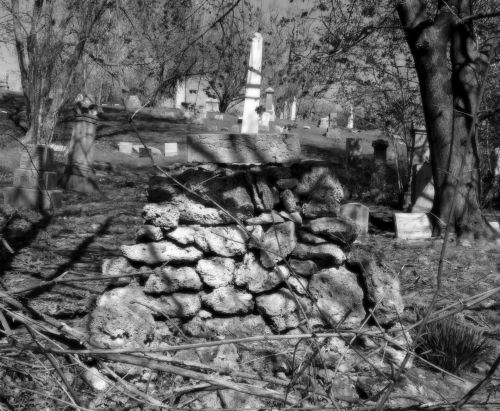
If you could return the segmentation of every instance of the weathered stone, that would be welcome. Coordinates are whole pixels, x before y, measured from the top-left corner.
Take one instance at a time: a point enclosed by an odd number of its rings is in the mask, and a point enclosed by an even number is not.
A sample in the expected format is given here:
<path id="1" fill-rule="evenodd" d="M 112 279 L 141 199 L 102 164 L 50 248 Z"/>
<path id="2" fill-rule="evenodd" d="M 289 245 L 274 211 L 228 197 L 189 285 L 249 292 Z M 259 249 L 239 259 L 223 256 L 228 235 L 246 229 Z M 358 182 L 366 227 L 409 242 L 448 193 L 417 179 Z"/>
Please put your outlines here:
<path id="1" fill-rule="evenodd" d="M 145 294 L 138 287 L 124 287 L 114 289 L 101 295 L 97 302 L 96 307 L 90 315 L 89 320 L 89 339 L 92 345 L 102 348 L 137 348 L 144 347 L 153 337 L 155 323 L 151 311 L 137 302 L 147 301 Z"/>
<path id="2" fill-rule="evenodd" d="M 308 260 L 304 260 L 289 259 L 289 263 L 294 273 L 300 275 L 304 277 L 310 277 L 317 272 L 318 272 L 318 268 L 314 261 Z"/>
<path id="3" fill-rule="evenodd" d="M 272 210 L 274 206 L 274 196 L 269 186 L 263 177 L 257 177 L 255 184 L 257 193 L 261 202 L 261 206 L 263 210 Z"/>
<path id="4" fill-rule="evenodd" d="M 353 326 L 358 325 L 365 318 L 365 312 L 363 306 L 363 292 L 358 283 L 357 276 L 345 268 L 342 267 L 338 268 L 331 268 L 320 271 L 312 277 L 309 286 L 309 291 L 316 303 L 313 309 L 312 316 L 324 321 L 326 325 L 334 327 L 342 321 L 342 325 L 347 326 Z"/>
<path id="5" fill-rule="evenodd" d="M 188 162 L 229 163 L 285 163 L 298 160 L 300 156 L 300 144 L 298 136 L 289 134 L 259 134 L 255 135 L 235 134 L 200 134 L 198 135 L 189 135 L 187 139 L 188 149 Z"/>
<path id="6" fill-rule="evenodd" d="M 125 245 L 121 246 L 121 250 L 124 256 L 130 260 L 140 262 L 151 265 L 173 262 L 194 262 L 202 258 L 203 254 L 201 251 L 191 246 L 184 248 L 182 248 L 168 241 L 161 241 L 163 242 L 149 243 L 142 243 L 134 245 Z"/>
<path id="7" fill-rule="evenodd" d="M 245 227 L 250 234 L 249 239 L 248 247 L 251 249 L 255 249 L 255 248 L 259 249 L 261 248 L 264 235 L 264 230 L 262 226 L 260 225 L 251 225 L 253 226 L 249 226 Z"/>
<path id="8" fill-rule="evenodd" d="M 232 258 L 215 257 L 210 259 L 205 259 L 199 260 L 197 265 L 196 270 L 205 284 L 213 288 L 217 288 L 225 286 L 231 283 L 234 277 L 235 263 Z"/>
<path id="9" fill-rule="evenodd" d="M 285 179 L 280 179 L 276 181 L 276 185 L 279 189 L 283 190 L 287 189 L 291 189 L 295 188 L 298 184 L 299 182 L 297 179 L 293 178 L 283 178 Z"/>
<path id="10" fill-rule="evenodd" d="M 179 226 L 172 231 L 166 233 L 165 235 L 166 237 L 175 241 L 183 245 L 193 244 L 196 232 L 197 226 Z"/>
<path id="11" fill-rule="evenodd" d="M 262 266 L 253 253 L 247 253 L 244 258 L 243 262 L 238 265 L 235 272 L 235 284 L 238 286 L 245 286 L 251 293 L 258 293 L 271 290 L 283 282 L 284 278 L 288 278 L 290 272 L 284 267 L 278 267 L 274 270 L 268 270 Z"/>
<path id="12" fill-rule="evenodd" d="M 317 166 L 313 166 L 310 171 L 303 173 L 299 183 L 295 190 L 296 193 L 301 196 L 307 196 L 308 199 L 312 200 L 316 200 L 320 202 L 330 202 L 330 201 L 338 203 L 343 200 L 343 189 L 333 170 L 327 167 Z"/>
<path id="13" fill-rule="evenodd" d="M 323 244 L 329 242 L 325 238 L 312 234 L 309 232 L 301 230 L 299 230 L 298 234 L 298 238 L 302 241 L 306 243 L 313 244 Z"/>
<path id="14" fill-rule="evenodd" d="M 307 294 L 308 286 L 308 281 L 305 277 L 300 277 L 290 276 L 288 279 L 288 283 L 289 285 L 296 294 L 301 295 L 305 295 Z"/>
<path id="15" fill-rule="evenodd" d="M 4 203 L 16 208 L 42 209 L 43 210 L 56 209 L 62 206 L 62 190 L 48 190 L 34 189 L 19 187 L 6 187 L 3 189 L 4 197 Z"/>
<path id="16" fill-rule="evenodd" d="M 340 208 L 339 215 L 341 217 L 350 219 L 352 221 L 358 226 L 360 234 L 368 234 L 369 214 L 369 208 L 362 204 L 356 203 L 343 204 Z"/>
<path id="17" fill-rule="evenodd" d="M 142 214 L 145 222 L 152 225 L 165 229 L 176 228 L 179 222 L 179 218 L 180 214 L 178 208 L 171 204 L 157 204 L 151 203 L 144 206 Z"/>
<path id="18" fill-rule="evenodd" d="M 19 168 L 14 171 L 13 185 L 16 187 L 20 187 L 36 189 L 39 188 L 43 190 L 51 190 L 56 189 L 57 185 L 57 172 L 40 171 L 33 169 L 23 169 Z"/>
<path id="19" fill-rule="evenodd" d="M 296 258 L 304 260 L 315 260 L 320 261 L 325 263 L 329 263 L 339 265 L 343 264 L 346 258 L 344 252 L 336 245 L 328 243 L 324 244 L 314 245 L 299 243 L 294 250 L 291 255 Z"/>
<path id="20" fill-rule="evenodd" d="M 142 241 L 146 242 L 159 241 L 163 240 L 164 236 L 162 228 L 152 225 L 147 224 L 139 228 L 136 235 L 137 241 L 141 242 Z"/>
<path id="21" fill-rule="evenodd" d="M 229 257 L 239 255 L 243 255 L 247 249 L 246 244 L 248 237 L 246 233 L 239 226 L 233 225 L 235 226 L 212 227 L 208 228 L 202 227 L 198 228 L 195 240 L 196 245 L 206 252 L 211 252 L 224 257 Z"/>
<path id="22" fill-rule="evenodd" d="M 231 218 L 220 210 L 215 208 L 205 206 L 192 200 L 185 195 L 182 194 L 175 197 L 171 204 L 178 208 L 180 214 L 179 221 L 182 224 L 216 225 L 235 223 Z"/>
<path id="23" fill-rule="evenodd" d="M 105 391 L 109 388 L 109 384 L 107 378 L 102 375 L 96 367 L 91 367 L 86 369 L 82 376 L 87 383 L 93 390 L 98 392 Z"/>
<path id="24" fill-rule="evenodd" d="M 162 293 L 172 293 L 177 291 L 186 290 L 198 291 L 202 288 L 202 283 L 198 275 L 194 269 L 190 267 L 182 267 L 178 268 L 169 266 L 166 266 L 161 268 L 160 272 L 152 274 L 148 279 L 143 290 L 147 293 L 153 293 L 157 294 Z"/>
<path id="25" fill-rule="evenodd" d="M 188 336 L 209 338 L 216 337 L 237 338 L 268 334 L 272 333 L 260 315 L 249 315 L 241 317 L 233 317 L 215 318 L 204 320 L 198 316 L 194 318 L 189 322 L 183 325 L 183 330 Z"/>
<path id="26" fill-rule="evenodd" d="M 295 224 L 292 222 L 287 222 L 275 225 L 274 225 L 265 232 L 262 242 L 261 258 L 261 262 L 264 267 L 271 267 L 285 258 L 293 251 L 297 243 L 295 232 Z"/>
<path id="27" fill-rule="evenodd" d="M 371 254 L 359 249 L 353 251 L 349 256 L 347 261 L 348 267 L 357 273 L 360 279 L 366 294 L 365 297 L 368 305 L 374 312 L 375 317 L 380 324 L 386 324 L 397 320 L 402 314 L 404 309 L 404 305 L 400 289 L 400 283 L 398 277 L 391 274 L 382 269 L 382 268 Z"/>
<path id="28" fill-rule="evenodd" d="M 116 257 L 118 258 L 105 259 L 102 264 L 102 271 L 101 271 L 104 276 L 117 276 L 125 274 L 129 274 L 136 271 L 132 265 L 130 264 L 129 260 L 124 257 Z M 112 280 L 111 284 L 116 286 L 119 285 L 125 285 L 129 284 L 132 278 L 130 275 L 126 277 L 118 278 Z"/>
<path id="29" fill-rule="evenodd" d="M 288 213 L 292 213 L 296 211 L 297 209 L 297 200 L 293 192 L 289 189 L 286 189 L 281 192 L 280 196 L 281 202 L 284 208 Z"/>
<path id="30" fill-rule="evenodd" d="M 257 307 L 268 319 L 273 328 L 278 332 L 282 332 L 288 329 L 297 327 L 300 323 L 302 316 L 301 310 L 297 302 L 301 305 L 303 310 L 307 313 L 310 309 L 306 305 L 304 301 L 294 297 L 288 290 L 283 288 L 273 294 L 263 295 L 256 297 L 256 303 Z"/>
<path id="31" fill-rule="evenodd" d="M 315 234 L 319 234 L 328 238 L 335 243 L 343 245 L 346 244 L 350 244 L 355 241 L 359 233 L 359 229 L 351 220 L 343 218 L 333 217 L 324 217 L 322 218 L 314 219 L 303 225 L 304 228 Z"/>
<path id="32" fill-rule="evenodd" d="M 161 313 L 169 317 L 188 318 L 195 316 L 201 310 L 201 302 L 198 294 L 180 293 L 175 293 L 167 296 L 163 296 L 155 301 L 154 306 Z"/>
<path id="33" fill-rule="evenodd" d="M 252 294 L 237 290 L 230 286 L 227 286 L 218 288 L 207 294 L 201 297 L 203 305 L 218 313 L 227 315 L 228 314 L 245 314 L 252 311 L 254 304 Z"/>
<path id="34" fill-rule="evenodd" d="M 260 216 L 250 218 L 245 221 L 246 224 L 251 225 L 274 224 L 280 223 L 284 222 L 284 220 L 277 212 L 273 211 L 269 212 L 266 212 L 259 215 Z"/>
<path id="35" fill-rule="evenodd" d="M 260 398 L 253 396 L 240 392 L 233 390 L 219 390 L 219 395 L 222 399 L 222 401 L 227 409 L 238 410 L 252 409 L 257 410 L 262 410 L 266 409 L 266 405 Z"/>
<path id="36" fill-rule="evenodd" d="M 397 238 L 406 239 L 424 239 L 432 237 L 432 224 L 427 214 L 423 213 L 394 213 L 394 224 Z"/>
<path id="37" fill-rule="evenodd" d="M 340 204 L 336 202 L 325 202 L 314 200 L 308 201 L 303 204 L 301 209 L 302 213 L 306 218 L 310 219 L 324 217 L 334 217 L 338 215 L 340 208 Z"/>
<path id="38" fill-rule="evenodd" d="M 302 225 L 303 221 L 301 214 L 297 211 L 290 213 L 289 217 L 290 219 L 290 220 L 299 225 Z M 283 213 L 283 212 L 284 211 L 280 212 Z"/>

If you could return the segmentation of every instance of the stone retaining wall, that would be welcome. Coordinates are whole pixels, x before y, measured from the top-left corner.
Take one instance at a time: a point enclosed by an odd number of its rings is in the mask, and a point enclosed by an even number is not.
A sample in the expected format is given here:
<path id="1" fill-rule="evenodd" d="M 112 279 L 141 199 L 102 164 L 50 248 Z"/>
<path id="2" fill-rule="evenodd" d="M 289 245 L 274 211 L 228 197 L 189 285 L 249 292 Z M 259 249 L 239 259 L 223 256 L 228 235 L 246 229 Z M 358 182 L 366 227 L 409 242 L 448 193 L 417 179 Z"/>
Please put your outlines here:
<path id="1" fill-rule="evenodd" d="M 359 326 L 372 308 L 380 325 L 389 327 L 403 310 L 398 281 L 380 267 L 371 255 L 354 244 L 359 230 L 351 220 L 337 216 L 344 192 L 332 169 L 327 166 L 310 165 L 242 167 L 210 165 L 175 166 L 170 172 L 173 179 L 162 175 L 152 177 L 149 188 L 149 203 L 143 209 L 144 226 L 138 228 L 136 243 L 121 246 L 123 257 L 104 261 L 103 274 L 110 275 L 141 271 L 145 274 L 132 280 L 124 278 L 98 298 L 96 306 L 90 316 L 89 329 L 93 344 L 104 347 L 133 347 L 149 345 L 166 333 L 181 333 L 197 337 L 244 336 L 271 333 L 285 333 L 298 329 L 331 329 L 341 324 L 343 328 Z"/>

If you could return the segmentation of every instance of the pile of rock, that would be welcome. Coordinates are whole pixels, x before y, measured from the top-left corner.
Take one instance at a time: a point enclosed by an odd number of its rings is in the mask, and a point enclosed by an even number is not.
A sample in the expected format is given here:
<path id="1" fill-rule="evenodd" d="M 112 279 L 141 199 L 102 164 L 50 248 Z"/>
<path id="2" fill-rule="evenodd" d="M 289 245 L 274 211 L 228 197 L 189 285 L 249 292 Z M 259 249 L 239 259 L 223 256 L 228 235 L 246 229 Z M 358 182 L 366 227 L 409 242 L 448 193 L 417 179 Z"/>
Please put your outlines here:
<path id="1" fill-rule="evenodd" d="M 211 165 L 178 167 L 170 171 L 173 178 L 160 175 L 150 179 L 149 202 L 143 209 L 144 224 L 138 231 L 136 244 L 122 246 L 123 257 L 105 261 L 103 271 L 107 276 L 142 270 L 145 274 L 131 283 L 125 278 L 100 297 L 90 317 L 89 329 L 93 344 L 104 347 L 144 346 L 158 340 L 158 334 L 178 332 L 191 336 L 243 336 L 260 334 L 293 332 L 296 328 L 309 329 L 359 326 L 372 309 L 380 325 L 389 327 L 403 310 L 398 280 L 384 271 L 369 254 L 354 245 L 359 229 L 353 221 L 338 216 L 343 194 L 342 187 L 332 170 L 327 166 L 301 164 L 293 166 L 234 167 Z"/>

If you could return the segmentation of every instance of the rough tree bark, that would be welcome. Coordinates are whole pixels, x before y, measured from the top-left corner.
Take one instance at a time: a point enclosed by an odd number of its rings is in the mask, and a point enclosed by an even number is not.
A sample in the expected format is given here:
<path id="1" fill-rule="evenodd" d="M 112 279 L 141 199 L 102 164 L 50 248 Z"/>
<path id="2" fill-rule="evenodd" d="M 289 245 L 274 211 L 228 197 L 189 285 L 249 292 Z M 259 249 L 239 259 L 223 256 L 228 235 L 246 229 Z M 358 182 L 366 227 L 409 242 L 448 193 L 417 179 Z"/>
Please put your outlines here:
<path id="1" fill-rule="evenodd" d="M 461 238 L 495 237 L 494 232 L 482 215 L 479 202 L 480 188 L 480 179 L 479 160 L 476 133 L 476 117 L 481 98 L 481 88 L 488 65 L 488 56 L 478 50 L 478 40 L 474 31 L 473 22 L 472 0 L 429 1 L 425 0 L 398 0 L 396 4 L 399 17 L 406 34 L 407 41 L 414 59 L 419 82 L 431 153 L 431 160 L 435 189 L 435 195 L 432 213 L 437 217 L 435 222 L 450 223 Z M 442 229 L 442 224 L 436 223 L 435 228 L 436 234 Z"/>

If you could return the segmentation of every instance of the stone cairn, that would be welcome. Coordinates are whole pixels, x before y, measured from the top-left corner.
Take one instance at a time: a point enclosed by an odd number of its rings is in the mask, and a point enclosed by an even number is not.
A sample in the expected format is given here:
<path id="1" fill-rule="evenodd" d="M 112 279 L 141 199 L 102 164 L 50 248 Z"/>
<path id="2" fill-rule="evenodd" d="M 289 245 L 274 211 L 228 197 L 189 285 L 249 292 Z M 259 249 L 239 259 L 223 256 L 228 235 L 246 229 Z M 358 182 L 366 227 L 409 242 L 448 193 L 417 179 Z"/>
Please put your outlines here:
<path id="1" fill-rule="evenodd" d="M 339 216 L 340 204 L 343 198 L 343 189 L 331 168 L 323 165 L 297 164 L 290 167 L 272 165 L 264 166 L 224 166 L 209 164 L 173 166 L 169 173 L 176 181 L 160 174 L 151 178 L 148 194 L 150 203 L 143 207 L 144 224 L 138 231 L 136 244 L 121 246 L 123 257 L 107 260 L 103 264 L 104 275 L 118 275 L 135 271 L 144 273 L 133 280 L 125 278 L 99 297 L 89 319 L 89 333 L 94 345 L 109 348 L 147 346 L 163 332 L 180 332 L 191 337 L 238 337 L 274 333 L 280 334 L 305 330 L 332 329 L 339 325 L 343 328 L 358 328 L 372 309 L 379 325 L 389 328 L 403 311 L 398 279 L 383 271 L 371 255 L 355 244 L 359 230 L 353 221 Z"/>

